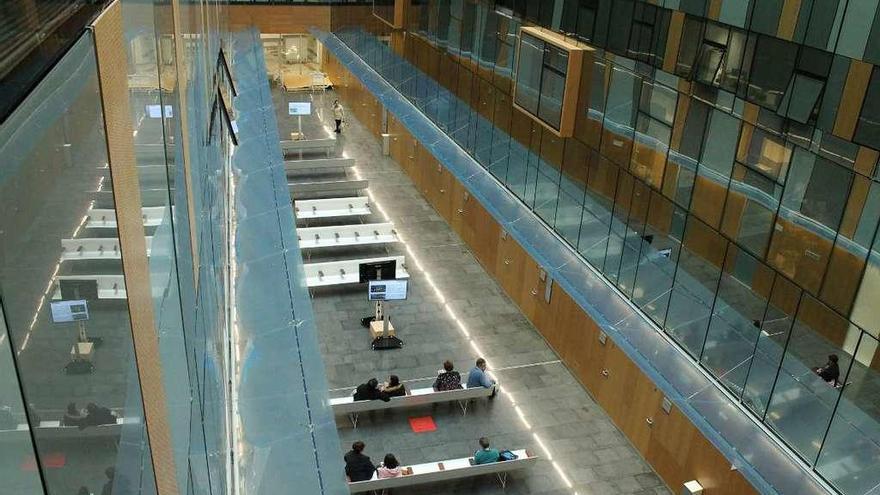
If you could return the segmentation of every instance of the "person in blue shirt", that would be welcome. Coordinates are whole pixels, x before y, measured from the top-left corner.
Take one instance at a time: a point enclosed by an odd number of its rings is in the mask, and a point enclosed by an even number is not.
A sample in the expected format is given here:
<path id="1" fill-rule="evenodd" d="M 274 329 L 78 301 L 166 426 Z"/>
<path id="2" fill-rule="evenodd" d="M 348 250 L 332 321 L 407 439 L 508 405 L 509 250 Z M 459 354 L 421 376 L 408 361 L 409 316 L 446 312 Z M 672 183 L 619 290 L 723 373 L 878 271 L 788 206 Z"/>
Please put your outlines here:
<path id="1" fill-rule="evenodd" d="M 483 387 L 486 388 L 494 388 L 496 384 L 495 380 L 491 379 L 486 371 L 486 361 L 482 358 L 476 359 L 475 367 L 470 370 L 468 374 L 467 384 L 467 388 Z M 495 391 L 494 389 L 491 397 L 495 397 Z"/>
<path id="2" fill-rule="evenodd" d="M 499 461 L 500 454 L 498 449 L 490 448 L 490 443 L 487 437 L 480 437 L 479 442 L 481 448 L 474 453 L 474 463 L 478 465 L 492 463 Z"/>

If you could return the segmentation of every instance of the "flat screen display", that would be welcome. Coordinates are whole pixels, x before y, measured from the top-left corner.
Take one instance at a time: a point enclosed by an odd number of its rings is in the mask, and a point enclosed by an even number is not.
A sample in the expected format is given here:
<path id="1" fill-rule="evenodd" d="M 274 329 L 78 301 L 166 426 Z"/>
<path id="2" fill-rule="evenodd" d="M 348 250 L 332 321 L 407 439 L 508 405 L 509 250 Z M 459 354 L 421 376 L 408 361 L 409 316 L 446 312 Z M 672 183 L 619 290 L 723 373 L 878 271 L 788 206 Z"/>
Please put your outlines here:
<path id="1" fill-rule="evenodd" d="M 51 308 L 52 319 L 54 323 L 62 323 L 89 320 L 89 316 L 87 304 L 87 300 L 64 300 L 62 301 L 52 302 L 50 306 Z"/>
<path id="2" fill-rule="evenodd" d="M 289 102 L 288 105 L 289 115 L 296 116 L 311 115 L 311 102 Z"/>
<path id="3" fill-rule="evenodd" d="M 397 279 L 395 280 L 370 280 L 368 287 L 368 300 L 375 301 L 405 300 L 407 298 L 408 284 L 408 280 L 404 279 Z"/>

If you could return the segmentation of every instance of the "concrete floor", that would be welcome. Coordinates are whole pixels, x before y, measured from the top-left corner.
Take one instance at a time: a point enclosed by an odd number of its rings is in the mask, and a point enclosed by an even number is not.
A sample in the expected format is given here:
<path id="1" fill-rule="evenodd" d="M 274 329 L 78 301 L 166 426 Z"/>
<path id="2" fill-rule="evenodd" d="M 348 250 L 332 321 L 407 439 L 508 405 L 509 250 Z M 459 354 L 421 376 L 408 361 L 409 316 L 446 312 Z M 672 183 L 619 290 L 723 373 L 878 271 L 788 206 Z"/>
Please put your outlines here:
<path id="1" fill-rule="evenodd" d="M 383 379 L 393 372 L 411 387 L 428 386 L 444 360 L 451 359 L 464 376 L 478 356 L 486 357 L 504 392 L 496 400 L 477 400 L 464 417 L 456 404 L 430 406 L 361 416 L 358 430 L 352 429 L 346 417 L 336 418 L 343 447 L 358 439 L 367 443 L 366 452 L 376 463 L 390 451 L 405 465 L 472 455 L 478 437 L 487 435 L 496 447 L 531 449 L 543 458 L 529 470 L 512 473 L 506 491 L 491 477 L 395 490 L 395 493 L 622 494 L 669 493 L 668 489 L 555 355 L 532 326 L 447 225 L 425 201 L 395 162 L 381 154 L 381 144 L 349 113 L 347 126 L 339 138 L 338 153 L 357 159 L 357 168 L 347 172 L 349 178 L 368 178 L 374 204 L 392 220 L 405 244 L 389 247 L 389 253 L 405 255 L 411 277 L 409 299 L 389 307 L 399 334 L 406 344 L 402 350 L 370 351 L 368 333 L 358 321 L 373 310 L 362 286 L 316 290 L 313 300 L 331 394 L 340 397 L 371 377 Z M 355 249 L 312 254 L 311 262 L 382 255 L 384 250 Z M 281 136 L 297 128 L 295 120 L 285 116 L 286 99 L 302 99 L 303 95 L 276 92 Z M 432 416 L 438 430 L 417 435 L 410 430 L 408 417 Z M 315 95 L 315 108 L 326 118 L 334 94 Z M 382 213 L 375 213 L 363 222 L 386 221 Z M 316 117 L 303 126 L 320 133 Z"/>

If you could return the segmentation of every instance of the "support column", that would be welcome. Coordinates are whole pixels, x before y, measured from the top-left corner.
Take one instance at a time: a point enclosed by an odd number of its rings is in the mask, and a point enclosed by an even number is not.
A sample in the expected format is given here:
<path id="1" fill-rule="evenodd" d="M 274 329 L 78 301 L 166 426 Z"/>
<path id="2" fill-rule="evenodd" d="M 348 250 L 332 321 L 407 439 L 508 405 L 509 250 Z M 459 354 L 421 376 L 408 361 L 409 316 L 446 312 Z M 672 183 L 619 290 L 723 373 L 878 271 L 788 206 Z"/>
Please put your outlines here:
<path id="1" fill-rule="evenodd" d="M 174 495 L 178 494 L 160 358 L 142 216 L 140 190 L 136 163 L 128 89 L 126 51 L 120 0 L 115 0 L 92 24 L 95 45 L 108 155 L 115 201 L 117 226 L 121 250 L 134 352 L 143 401 L 145 426 L 150 445 L 154 474 L 158 495 Z"/>

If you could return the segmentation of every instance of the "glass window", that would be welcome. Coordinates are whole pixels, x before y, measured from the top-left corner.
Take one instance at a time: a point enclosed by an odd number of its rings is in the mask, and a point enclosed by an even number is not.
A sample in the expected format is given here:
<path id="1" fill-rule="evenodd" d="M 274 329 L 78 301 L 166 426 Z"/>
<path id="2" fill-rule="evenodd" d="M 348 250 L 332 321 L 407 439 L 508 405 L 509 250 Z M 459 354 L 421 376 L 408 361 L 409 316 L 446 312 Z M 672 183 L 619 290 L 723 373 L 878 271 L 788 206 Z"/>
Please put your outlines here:
<path id="1" fill-rule="evenodd" d="M 880 149 L 880 68 L 874 68 L 858 121 L 855 134 L 852 140 L 865 146 L 869 146 L 875 149 Z"/>
<path id="2" fill-rule="evenodd" d="M 782 139 L 760 128 L 753 128 L 745 156 L 741 157 L 743 163 L 755 170 L 760 172 L 777 181 L 784 182 L 792 153 L 792 147 Z M 743 130 L 743 140 L 747 133 Z"/>
<path id="3" fill-rule="evenodd" d="M 751 30 L 763 33 L 772 36 L 776 36 L 777 31 L 784 0 L 761 0 L 752 2 L 753 8 L 751 16 Z"/>
<path id="4" fill-rule="evenodd" d="M 632 296 L 634 302 L 657 323 L 662 325 L 666 314 L 682 240 L 686 214 L 685 210 L 674 206 L 672 202 L 653 190 L 643 237 L 645 244 L 642 248 Z"/>
<path id="5" fill-rule="evenodd" d="M 790 212 L 798 212 L 834 231 L 838 228 L 846 203 L 853 173 L 847 169 L 800 148 L 796 148 L 782 201 L 783 207 Z"/>
<path id="6" fill-rule="evenodd" d="M 788 87 L 797 54 L 797 45 L 775 38 L 767 36 L 761 36 L 758 40 L 751 69 L 746 96 L 750 101 L 772 109 L 777 109 L 785 91 Z"/>
<path id="7" fill-rule="evenodd" d="M 699 19 L 691 17 L 687 17 L 683 25 L 679 51 L 677 59 L 675 73 L 684 77 L 690 77 L 693 70 L 697 55 L 702 43 L 703 35 L 703 22 Z"/>
<path id="8" fill-rule="evenodd" d="M 519 106 L 533 114 L 537 115 L 540 95 L 540 89 L 545 42 L 527 34 L 523 34 L 520 41 L 519 56 L 517 71 L 515 101 Z"/>
<path id="9" fill-rule="evenodd" d="M 764 256 L 773 228 L 775 216 L 782 193 L 782 187 L 764 176 L 736 163 L 729 189 L 722 224 L 722 232 L 734 239 L 743 247 L 760 258 Z"/>
<path id="10" fill-rule="evenodd" d="M 608 40 L 606 46 L 608 50 L 619 54 L 626 55 L 631 30 L 633 23 L 634 2 L 631 0 L 614 0 L 612 3 L 612 11 L 610 19 Z"/>

